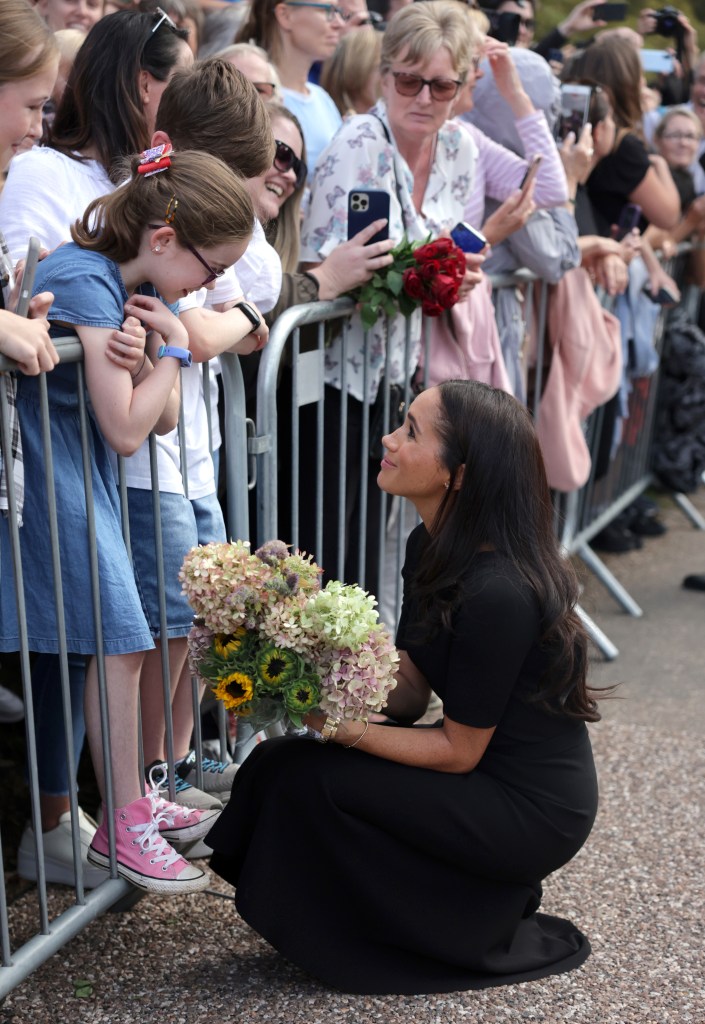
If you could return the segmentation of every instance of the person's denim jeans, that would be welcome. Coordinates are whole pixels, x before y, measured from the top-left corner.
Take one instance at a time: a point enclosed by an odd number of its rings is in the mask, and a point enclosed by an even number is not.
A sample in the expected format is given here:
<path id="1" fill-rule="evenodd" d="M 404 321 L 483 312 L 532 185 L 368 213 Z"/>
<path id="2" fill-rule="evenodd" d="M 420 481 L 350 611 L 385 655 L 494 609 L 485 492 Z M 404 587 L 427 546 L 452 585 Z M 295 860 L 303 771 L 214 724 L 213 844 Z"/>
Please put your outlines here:
<path id="1" fill-rule="evenodd" d="M 67 752 L 63 714 L 59 655 L 41 654 L 36 656 L 32 670 L 32 682 L 39 788 L 45 795 L 62 796 L 68 794 L 75 781 L 69 778 L 67 768 Z M 85 737 L 84 698 L 87 659 L 85 655 L 68 654 L 69 685 L 71 697 L 73 745 L 76 767 L 79 761 Z"/>

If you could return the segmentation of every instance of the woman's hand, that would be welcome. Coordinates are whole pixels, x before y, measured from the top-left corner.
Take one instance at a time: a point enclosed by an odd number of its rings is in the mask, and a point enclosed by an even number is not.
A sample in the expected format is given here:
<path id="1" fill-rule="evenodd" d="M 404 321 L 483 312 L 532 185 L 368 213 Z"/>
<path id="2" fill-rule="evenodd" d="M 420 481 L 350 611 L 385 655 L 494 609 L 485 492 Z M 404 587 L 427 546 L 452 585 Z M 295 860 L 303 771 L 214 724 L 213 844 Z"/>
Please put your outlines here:
<path id="1" fill-rule="evenodd" d="M 558 26 L 559 31 L 566 39 L 576 33 L 592 30 L 606 26 L 607 22 L 600 20 L 593 20 L 593 14 L 594 8 L 601 4 L 604 0 L 586 0 L 578 4 Z"/>
<path id="2" fill-rule="evenodd" d="M 608 295 L 613 297 L 625 291 L 629 280 L 629 274 L 627 265 L 621 257 L 614 253 L 608 253 L 598 258 L 593 262 L 591 275 L 595 283 L 603 288 Z"/>
<path id="3" fill-rule="evenodd" d="M 664 288 L 674 296 L 674 304 L 680 300 L 681 294 L 679 289 L 675 281 L 666 272 L 659 262 L 654 266 L 649 266 L 649 289 L 652 297 L 656 297 L 660 289 Z"/>
<path id="4" fill-rule="evenodd" d="M 139 373 L 145 363 L 145 348 L 147 333 L 138 318 L 134 316 L 128 316 L 123 323 L 121 330 L 114 329 L 109 338 L 106 349 L 106 355 L 119 366 L 128 370 L 133 378 Z"/>
<path id="5" fill-rule="evenodd" d="M 125 305 L 125 311 L 128 316 L 137 318 L 149 328 L 159 334 L 165 343 L 180 347 L 189 348 L 189 341 L 186 329 L 177 316 L 171 312 L 163 302 L 156 297 L 138 294 L 132 294 Z"/>
<path id="6" fill-rule="evenodd" d="M 0 352 L 17 363 L 23 373 L 30 375 L 51 371 L 59 361 L 59 356 L 49 334 L 49 323 L 46 316 L 54 300 L 53 293 L 45 292 L 34 296 L 30 302 L 28 318 L 21 317 L 9 311 L 0 310 Z"/>
<path id="7" fill-rule="evenodd" d="M 524 190 L 516 190 L 491 214 L 483 224 L 482 231 L 490 245 L 495 245 L 502 241 L 510 235 L 524 226 L 529 218 L 535 212 L 536 207 L 533 201 L 534 184 L 533 182 Z"/>
<path id="8" fill-rule="evenodd" d="M 578 184 L 583 184 L 587 179 L 591 170 L 594 151 L 592 136 L 592 125 L 588 122 L 584 125 L 577 143 L 573 132 L 569 132 L 559 148 L 559 152 L 567 177 L 571 193 Z"/>
<path id="9" fill-rule="evenodd" d="M 466 272 L 458 290 L 458 301 L 462 301 L 483 279 L 483 274 L 481 270 L 482 263 L 484 263 L 486 256 L 484 252 L 482 253 L 465 253 L 466 265 Z"/>
<path id="10" fill-rule="evenodd" d="M 507 45 L 488 39 L 487 56 L 497 89 L 509 106 L 515 119 L 523 118 L 535 112 L 533 104 L 524 89 Z"/>
<path id="11" fill-rule="evenodd" d="M 373 222 L 350 239 L 336 247 L 324 261 L 308 271 L 319 280 L 319 296 L 320 300 L 333 299 L 369 281 L 375 272 L 391 264 L 394 260 L 390 253 L 395 243 L 390 239 L 378 242 L 367 244 L 371 238 L 387 224 L 387 219 L 380 219 Z"/>

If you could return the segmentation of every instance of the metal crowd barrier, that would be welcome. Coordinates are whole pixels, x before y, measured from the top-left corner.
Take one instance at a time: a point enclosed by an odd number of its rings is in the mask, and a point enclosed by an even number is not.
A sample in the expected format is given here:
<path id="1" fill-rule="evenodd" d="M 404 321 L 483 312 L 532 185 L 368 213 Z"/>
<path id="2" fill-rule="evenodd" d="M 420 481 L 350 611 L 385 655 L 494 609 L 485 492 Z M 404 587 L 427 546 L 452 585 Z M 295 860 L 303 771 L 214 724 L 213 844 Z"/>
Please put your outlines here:
<path id="1" fill-rule="evenodd" d="M 28 645 L 19 531 L 14 514 L 8 520 L 16 587 L 21 648 L 19 654 L 25 717 L 27 779 L 30 801 L 30 822 L 35 837 L 37 872 L 36 894 L 37 934 L 17 948 L 11 939 L 12 913 L 7 899 L 6 857 L 0 833 L 0 1000 L 97 917 L 112 908 L 127 909 L 144 894 L 116 875 L 111 786 L 110 737 L 107 709 L 105 668 L 100 627 L 97 638 L 97 659 L 111 860 L 110 878 L 91 891 L 84 889 L 76 786 L 69 793 L 75 878 L 73 904 L 52 917 L 47 887 L 40 810 L 34 706 L 31 679 L 31 660 Z M 67 647 L 63 619 L 61 560 L 56 526 L 62 509 L 56 507 L 46 374 L 38 377 L 43 439 L 44 472 L 49 503 L 50 532 L 52 540 L 52 567 L 43 567 L 56 602 L 59 645 L 58 661 L 68 776 L 75 780 L 79 751 L 74 750 Z M 228 534 L 248 539 L 249 531 L 247 499 L 242 497 L 242 470 L 247 458 L 244 386 L 237 356 L 227 355 L 221 359 L 223 377 L 231 401 L 226 405 L 225 422 L 228 439 L 227 477 L 232 498 L 229 503 Z M 101 622 L 95 528 L 92 513 L 89 424 L 83 377 L 83 349 L 77 338 L 72 336 L 55 341 L 62 362 L 78 364 L 78 411 L 80 423 L 89 551 L 91 555 L 90 579 L 86 581 L 86 600 L 92 602 L 96 624 Z M 162 678 L 165 708 L 167 762 L 174 767 L 174 744 L 167 645 L 162 644 Z M 155 435 L 150 436 L 150 449 L 154 504 L 154 524 L 158 566 L 162 566 L 162 545 Z M 196 785 L 202 784 L 202 746 L 198 691 L 193 680 L 194 740 L 197 762 Z M 118 482 L 126 547 L 131 551 L 123 460 L 118 458 Z M 8 404 L 4 388 L 0 388 L 0 436 L 3 454 L 10 449 Z M 226 745 L 226 717 L 220 704 L 219 739 L 222 756 Z M 162 589 L 160 596 L 161 633 L 166 630 L 166 608 Z M 10 509 L 16 508 L 12 474 L 8 476 Z M 14 364 L 0 355 L 0 371 L 13 369 Z M 174 798 L 174 771 L 169 774 L 170 799 Z M 208 393 L 208 368 L 204 367 L 204 394 Z M 0 566 L 5 587 L 9 578 L 5 566 Z M 25 466 L 25 472 L 41 472 L 43 467 Z M 185 490 L 188 494 L 188 479 L 184 471 Z M 179 426 L 183 445 L 183 421 Z M 138 769 L 144 774 L 142 757 Z"/>

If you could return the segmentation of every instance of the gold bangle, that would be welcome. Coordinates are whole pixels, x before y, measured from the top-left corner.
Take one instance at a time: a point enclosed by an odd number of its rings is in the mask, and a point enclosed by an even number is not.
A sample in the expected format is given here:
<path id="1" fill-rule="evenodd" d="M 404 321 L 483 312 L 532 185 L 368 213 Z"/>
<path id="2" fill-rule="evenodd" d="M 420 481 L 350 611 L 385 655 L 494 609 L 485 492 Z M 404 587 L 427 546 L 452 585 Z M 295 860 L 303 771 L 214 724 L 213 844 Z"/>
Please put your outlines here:
<path id="1" fill-rule="evenodd" d="M 336 719 L 329 715 L 326 720 L 321 729 L 322 742 L 325 743 L 334 740 L 340 723 L 338 719 Z"/>
<path id="2" fill-rule="evenodd" d="M 354 742 L 348 745 L 345 745 L 345 749 L 351 749 L 355 747 L 362 740 L 369 728 L 369 720 L 364 719 L 365 727 L 363 731 Z"/>

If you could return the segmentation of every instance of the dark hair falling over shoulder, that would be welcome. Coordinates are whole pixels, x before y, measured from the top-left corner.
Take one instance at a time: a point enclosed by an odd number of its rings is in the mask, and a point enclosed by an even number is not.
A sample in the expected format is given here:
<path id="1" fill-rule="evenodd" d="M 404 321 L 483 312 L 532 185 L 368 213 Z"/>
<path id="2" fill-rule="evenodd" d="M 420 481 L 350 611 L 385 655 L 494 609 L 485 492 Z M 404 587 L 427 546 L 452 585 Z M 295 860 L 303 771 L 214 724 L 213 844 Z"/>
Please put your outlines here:
<path id="1" fill-rule="evenodd" d="M 447 381 L 439 386 L 439 416 L 435 424 L 440 440 L 440 458 L 449 472 L 450 484 L 444 495 L 412 585 L 420 619 L 432 633 L 451 626 L 452 615 L 470 584 L 474 561 L 479 551 L 490 548 L 508 559 L 537 596 L 542 617 L 541 645 L 549 660 L 542 691 L 533 698 L 548 710 L 591 721 L 600 720 L 596 702 L 587 685 L 587 636 L 575 610 L 579 592 L 577 579 L 570 563 L 561 557 L 553 526 L 553 508 L 540 447 L 528 410 L 510 395 L 475 381 Z"/>

